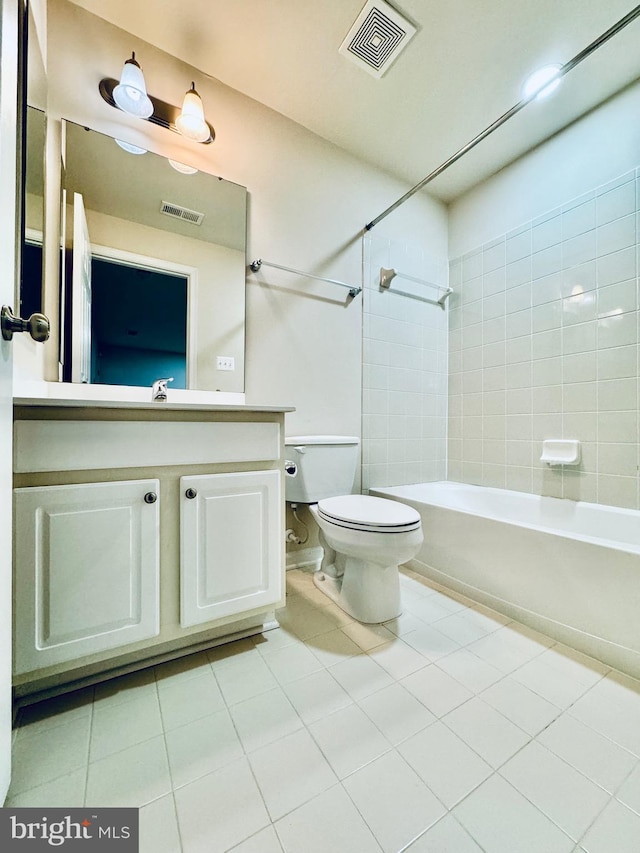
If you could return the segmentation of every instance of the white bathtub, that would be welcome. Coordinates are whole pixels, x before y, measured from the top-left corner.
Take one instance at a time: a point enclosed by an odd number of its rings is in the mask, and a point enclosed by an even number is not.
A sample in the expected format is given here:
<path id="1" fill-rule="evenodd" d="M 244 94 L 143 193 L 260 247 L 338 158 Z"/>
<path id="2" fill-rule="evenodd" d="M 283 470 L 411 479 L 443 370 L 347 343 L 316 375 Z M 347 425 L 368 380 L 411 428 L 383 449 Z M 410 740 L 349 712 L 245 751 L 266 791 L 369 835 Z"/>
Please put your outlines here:
<path id="1" fill-rule="evenodd" d="M 421 514 L 425 538 L 422 548 L 410 567 L 440 583 L 462 593 L 633 676 L 640 677 L 640 512 L 624 509 L 449 482 L 438 482 L 371 490 L 372 495 L 398 500 L 415 507 Z"/>

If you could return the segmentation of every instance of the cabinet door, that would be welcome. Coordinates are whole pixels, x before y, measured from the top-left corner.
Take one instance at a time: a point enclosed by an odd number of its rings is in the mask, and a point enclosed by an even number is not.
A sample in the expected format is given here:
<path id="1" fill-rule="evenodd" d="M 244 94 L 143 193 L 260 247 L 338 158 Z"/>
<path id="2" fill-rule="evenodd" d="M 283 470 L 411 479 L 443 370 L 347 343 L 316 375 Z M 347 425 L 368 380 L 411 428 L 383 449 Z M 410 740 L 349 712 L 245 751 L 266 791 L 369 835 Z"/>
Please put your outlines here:
<path id="1" fill-rule="evenodd" d="M 281 474 L 279 470 L 187 477 L 181 478 L 181 626 L 186 627 L 275 604 L 281 598 L 283 582 L 281 491 Z"/>
<path id="2" fill-rule="evenodd" d="M 72 660 L 158 635 L 159 629 L 159 517 L 157 498 L 160 483 L 156 480 L 23 488 L 15 490 L 15 588 L 16 600 L 15 669 L 18 674 Z"/>

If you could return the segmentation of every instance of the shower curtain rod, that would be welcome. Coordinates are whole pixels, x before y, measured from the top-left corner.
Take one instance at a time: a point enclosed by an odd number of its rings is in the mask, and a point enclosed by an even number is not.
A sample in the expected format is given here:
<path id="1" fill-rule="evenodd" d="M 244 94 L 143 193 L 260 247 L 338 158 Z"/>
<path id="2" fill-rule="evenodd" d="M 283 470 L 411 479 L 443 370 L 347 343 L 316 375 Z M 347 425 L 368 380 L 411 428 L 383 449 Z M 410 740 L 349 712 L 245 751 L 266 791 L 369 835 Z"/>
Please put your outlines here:
<path id="1" fill-rule="evenodd" d="M 547 82 L 532 94 L 524 98 L 495 121 L 457 152 L 433 171 L 374 219 L 363 227 L 365 231 L 369 231 L 383 219 L 437 177 L 479 143 L 504 124 L 525 106 L 536 98 L 539 93 L 549 83 Z M 640 15 L 640 5 L 638 5 L 579 53 L 562 66 L 554 79 L 558 79 L 564 76 L 606 42 L 634 20 Z"/>

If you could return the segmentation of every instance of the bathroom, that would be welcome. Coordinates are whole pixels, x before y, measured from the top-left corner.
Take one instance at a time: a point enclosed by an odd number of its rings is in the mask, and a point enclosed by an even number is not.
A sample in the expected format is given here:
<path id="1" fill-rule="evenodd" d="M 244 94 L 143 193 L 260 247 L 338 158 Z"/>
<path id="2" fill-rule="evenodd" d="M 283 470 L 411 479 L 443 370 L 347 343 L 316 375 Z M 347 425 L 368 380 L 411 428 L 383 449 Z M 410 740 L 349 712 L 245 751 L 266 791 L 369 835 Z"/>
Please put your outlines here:
<path id="1" fill-rule="evenodd" d="M 296 407 L 284 417 L 287 435 L 331 434 L 361 437 L 361 468 L 353 492 L 446 480 L 638 510 L 637 203 L 640 92 L 636 70 L 620 92 L 450 204 L 423 191 L 362 237 L 363 226 L 406 192 L 409 182 L 325 140 L 279 112 L 204 74 L 195 82 L 217 136 L 205 152 L 175 140 L 160 128 L 149 128 L 149 147 L 248 188 L 247 264 L 256 257 L 364 288 L 353 298 L 329 284 L 267 267 L 247 272 L 243 394 L 252 405 Z M 50 807 L 129 805 L 140 807 L 141 849 L 177 851 L 447 850 L 635 851 L 640 837 L 640 745 L 634 732 L 640 701 L 633 681 L 508 617 L 409 571 L 400 576 L 406 612 L 396 624 L 364 628 L 323 601 L 306 571 L 317 559 L 318 536 L 306 509 L 296 519 L 289 508 L 284 525 L 303 541 L 287 546 L 289 604 L 261 646 L 248 641 L 129 677 L 118 693 L 106 683 L 59 702 L 59 713 L 40 717 L 35 706 L 17 731 L 14 750 L 18 779 L 6 805 Z M 180 60 L 163 51 L 161 16 L 145 21 L 136 5 L 124 30 L 108 22 L 100 3 L 47 3 L 49 110 L 112 136 L 117 123 L 96 92 L 101 76 L 119 76 L 123 60 L 135 49 L 151 92 L 178 104 L 192 78 L 187 45 Z M 530 282 L 560 272 L 535 255 L 563 244 L 562 231 L 543 245 L 533 241 L 577 207 L 584 218 L 569 240 L 592 232 L 621 263 L 606 281 L 609 318 L 580 292 L 559 293 L 539 304 Z M 412 288 L 396 279 L 387 294 L 379 289 L 380 266 L 453 288 L 445 308 L 392 292 Z M 583 463 L 576 469 L 557 470 L 539 462 L 542 438 L 580 438 Z M 570 56 L 629 10 L 593 2 L 594 24 Z M 253 75 L 270 56 L 257 35 L 260 19 L 245 39 L 242 60 Z M 20 380 L 43 368 L 39 346 L 21 342 Z M 540 101 L 512 120 L 541 124 L 546 103 Z M 637 22 L 618 38 L 621 51 L 638 42 Z M 419 657 L 428 637 L 441 642 L 439 657 Z M 482 166 L 482 145 L 464 158 L 470 173 Z M 597 200 L 605 196 L 617 213 L 599 219 Z M 503 108 L 517 102 L 519 83 L 511 82 Z M 424 166 L 423 174 L 454 152 L 449 147 Z M 536 274 L 506 283 L 527 263 Z M 423 20 L 424 4 L 412 3 L 404 10 Z M 349 26 L 362 4 L 354 3 L 345 17 Z M 115 796 L 128 778 L 130 800 Z M 602 256 L 585 254 L 581 261 L 594 267 Z M 134 123 L 129 124 L 131 141 L 142 141 Z"/>

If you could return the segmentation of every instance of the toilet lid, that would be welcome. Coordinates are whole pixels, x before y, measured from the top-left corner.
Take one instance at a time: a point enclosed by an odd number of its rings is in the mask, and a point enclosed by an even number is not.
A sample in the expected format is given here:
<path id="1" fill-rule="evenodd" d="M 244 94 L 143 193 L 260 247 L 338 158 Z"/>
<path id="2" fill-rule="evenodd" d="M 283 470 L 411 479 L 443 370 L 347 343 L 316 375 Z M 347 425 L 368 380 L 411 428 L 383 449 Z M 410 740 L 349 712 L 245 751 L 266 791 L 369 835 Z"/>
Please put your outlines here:
<path id="1" fill-rule="evenodd" d="M 396 501 L 364 495 L 347 495 L 320 500 L 318 504 L 318 514 L 326 520 L 339 525 L 355 529 L 389 533 L 410 531 L 419 528 L 421 523 L 420 515 L 415 509 Z"/>

